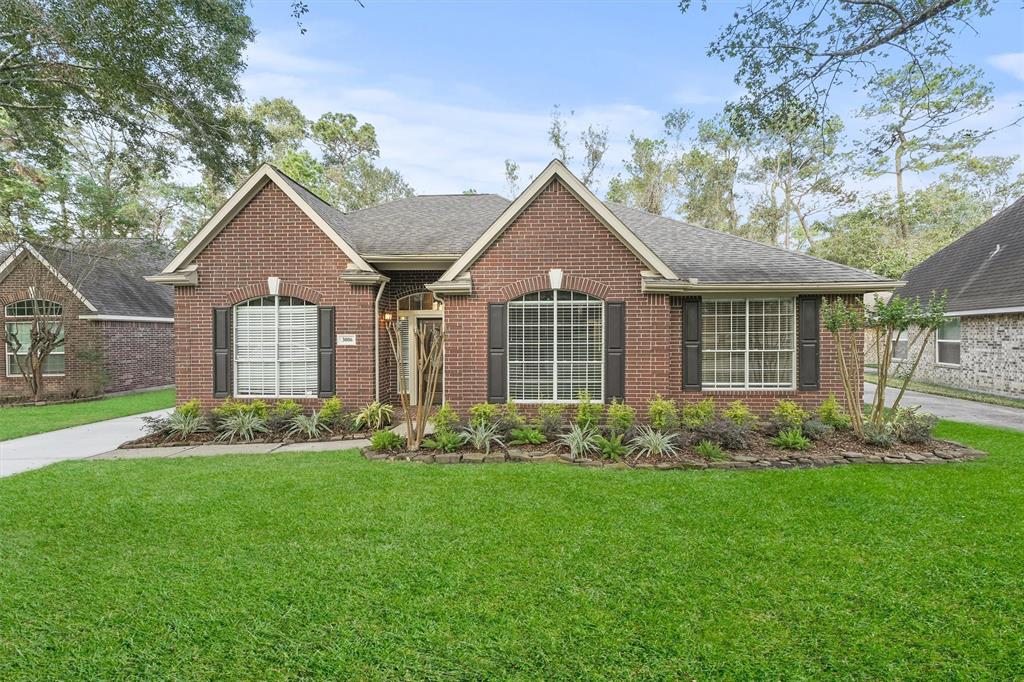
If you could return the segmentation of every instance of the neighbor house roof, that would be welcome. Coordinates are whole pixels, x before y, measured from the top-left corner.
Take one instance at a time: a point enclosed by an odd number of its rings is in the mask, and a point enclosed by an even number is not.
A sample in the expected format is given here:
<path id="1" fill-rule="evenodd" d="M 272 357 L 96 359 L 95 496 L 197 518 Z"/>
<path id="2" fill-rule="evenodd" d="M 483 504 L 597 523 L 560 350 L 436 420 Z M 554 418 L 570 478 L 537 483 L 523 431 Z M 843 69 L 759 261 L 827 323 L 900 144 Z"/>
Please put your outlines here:
<path id="1" fill-rule="evenodd" d="M 172 256 L 164 246 L 146 240 L 99 240 L 86 245 L 73 247 L 48 245 L 22 245 L 16 250 L 10 266 L 20 257 L 35 257 L 61 277 L 68 288 L 86 303 L 92 317 L 125 317 L 170 320 L 174 315 L 173 292 L 168 288 L 147 282 L 143 276 L 165 266 Z M 0 280 L 5 273 L 0 271 Z"/>
<path id="2" fill-rule="evenodd" d="M 907 284 L 900 292 L 901 296 L 929 298 L 933 292 L 948 294 L 947 311 L 960 313 L 988 311 L 1010 308 L 1024 310 L 1024 197 L 910 270 L 905 277 Z"/>

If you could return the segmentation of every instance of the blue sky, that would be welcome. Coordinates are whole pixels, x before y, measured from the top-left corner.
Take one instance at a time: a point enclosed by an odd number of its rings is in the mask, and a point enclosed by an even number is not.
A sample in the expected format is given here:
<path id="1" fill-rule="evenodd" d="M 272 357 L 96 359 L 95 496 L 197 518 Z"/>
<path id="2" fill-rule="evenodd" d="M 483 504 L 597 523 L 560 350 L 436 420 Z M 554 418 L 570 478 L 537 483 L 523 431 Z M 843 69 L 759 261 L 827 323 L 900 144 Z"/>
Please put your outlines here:
<path id="1" fill-rule="evenodd" d="M 419 193 L 459 192 L 467 188 L 506 194 L 503 161 L 509 157 L 521 162 L 524 179 L 540 170 L 553 155 L 545 136 L 553 104 L 575 112 L 570 129 L 575 132 L 592 123 L 609 126 L 611 145 L 596 188 L 600 193 L 628 153 L 627 134 L 656 134 L 664 112 L 681 106 L 708 117 L 741 92 L 732 80 L 734 66 L 706 56 L 707 45 L 731 16 L 738 3 L 712 2 L 710 12 L 680 13 L 674 1 L 660 2 L 379 2 L 367 0 L 365 9 L 348 0 L 309 1 L 310 13 L 303 21 L 308 33 L 301 35 L 289 15 L 289 2 L 254 0 L 252 12 L 259 35 L 249 51 L 243 85 L 248 98 L 284 96 L 294 100 L 312 119 L 327 111 L 351 112 L 376 126 L 384 163 L 402 172 Z M 991 16 L 975 21 L 975 29 L 956 36 L 952 60 L 981 66 L 995 87 L 996 109 L 971 127 L 1008 124 L 1024 96 L 1024 11 L 1017 0 L 1002 0 Z M 987 140 L 984 153 L 1024 153 L 1024 131 L 1019 125 Z M 846 89 L 834 104 L 852 132 L 862 125 L 853 115 L 860 102 L 858 93 Z"/>

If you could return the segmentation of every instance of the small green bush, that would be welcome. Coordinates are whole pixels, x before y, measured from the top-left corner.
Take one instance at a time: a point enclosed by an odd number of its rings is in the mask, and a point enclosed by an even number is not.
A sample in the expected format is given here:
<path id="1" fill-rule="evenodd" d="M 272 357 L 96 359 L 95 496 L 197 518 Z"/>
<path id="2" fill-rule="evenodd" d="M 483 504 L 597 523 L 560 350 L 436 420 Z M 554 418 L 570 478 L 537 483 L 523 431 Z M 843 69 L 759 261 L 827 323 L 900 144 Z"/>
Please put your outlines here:
<path id="1" fill-rule="evenodd" d="M 393 452 L 401 450 L 405 445 L 405 438 L 389 430 L 376 430 L 371 437 L 371 448 L 379 452 Z"/>
<path id="2" fill-rule="evenodd" d="M 677 434 L 660 431 L 647 425 L 643 425 L 638 428 L 637 434 L 630 442 L 631 450 L 641 455 L 646 455 L 656 457 L 675 457 L 679 454 L 676 444 Z"/>
<path id="3" fill-rule="evenodd" d="M 923 443 L 931 440 L 931 434 L 938 421 L 937 417 L 931 414 L 920 414 L 917 407 L 911 408 L 898 408 L 892 418 L 892 431 L 895 438 L 904 443 Z"/>
<path id="4" fill-rule="evenodd" d="M 585 391 L 581 391 L 578 395 L 578 402 L 575 419 L 577 425 L 583 428 L 593 428 L 598 426 L 603 415 L 604 407 L 601 403 L 592 403 L 589 392 Z"/>
<path id="5" fill-rule="evenodd" d="M 531 427 L 511 428 L 511 436 L 510 445 L 539 445 L 547 442 L 547 437 L 540 429 Z"/>
<path id="6" fill-rule="evenodd" d="M 818 407 L 817 414 L 820 421 L 836 429 L 843 430 L 851 428 L 851 419 L 841 407 L 834 394 L 830 393 L 829 397 Z"/>
<path id="7" fill-rule="evenodd" d="M 275 402 L 269 412 L 269 416 L 266 419 L 266 424 L 269 431 L 276 434 L 287 434 L 293 425 L 293 421 L 297 416 L 302 415 L 304 411 L 302 406 L 294 400 L 286 399 Z"/>
<path id="8" fill-rule="evenodd" d="M 255 410 L 234 411 L 218 421 L 218 434 L 216 438 L 218 441 L 241 442 L 251 441 L 268 432 L 267 420 L 259 415 Z"/>
<path id="9" fill-rule="evenodd" d="M 522 427 L 525 423 L 525 419 L 519 413 L 517 404 L 514 401 L 508 400 L 504 407 L 504 411 L 501 418 L 505 425 L 509 429 Z"/>
<path id="10" fill-rule="evenodd" d="M 724 460 L 728 458 L 726 454 L 718 444 L 710 440 L 701 440 L 695 447 L 696 452 L 703 457 L 710 460 L 717 461 Z"/>
<path id="11" fill-rule="evenodd" d="M 608 405 L 607 412 L 607 428 L 614 434 L 623 434 L 628 432 L 634 425 L 636 416 L 636 412 L 634 408 L 615 399 Z"/>
<path id="12" fill-rule="evenodd" d="M 451 407 L 449 403 L 444 403 L 434 414 L 431 420 L 434 426 L 435 432 L 455 431 L 460 422 L 460 417 L 456 411 Z"/>
<path id="13" fill-rule="evenodd" d="M 809 417 L 808 413 L 796 403 L 794 401 L 782 399 L 777 401 L 770 414 L 774 420 L 787 425 L 791 428 L 799 428 Z"/>
<path id="14" fill-rule="evenodd" d="M 817 441 L 834 431 L 833 427 L 816 418 L 812 418 L 804 422 L 801 428 L 802 433 L 812 441 Z"/>
<path id="15" fill-rule="evenodd" d="M 479 403 L 469 408 L 470 421 L 470 425 L 491 424 L 498 420 L 500 413 L 500 405 L 489 403 Z"/>
<path id="16" fill-rule="evenodd" d="M 713 420 L 716 416 L 716 406 L 713 398 L 707 398 L 695 403 L 691 403 L 683 406 L 681 413 L 681 421 L 684 426 L 691 429 L 697 429 Z"/>
<path id="17" fill-rule="evenodd" d="M 198 411 L 184 410 L 179 408 L 162 423 L 162 429 L 167 439 L 182 441 L 187 440 L 196 434 L 207 430 L 207 422 Z"/>
<path id="18" fill-rule="evenodd" d="M 332 397 L 325 400 L 324 401 L 319 412 L 319 419 L 329 428 L 335 428 L 340 425 L 342 414 L 343 403 L 339 397 Z"/>
<path id="19" fill-rule="evenodd" d="M 624 433 L 617 433 L 609 437 L 604 437 L 599 435 L 595 436 L 595 442 L 603 458 L 615 461 L 619 461 L 624 457 L 629 454 L 629 446 L 623 443 Z"/>
<path id="20" fill-rule="evenodd" d="M 309 440 L 314 440 L 323 436 L 330 432 L 330 427 L 327 422 L 323 419 L 322 411 L 313 411 L 310 415 L 300 414 L 294 415 L 291 419 L 287 433 L 290 437 L 297 438 L 303 438 Z"/>
<path id="21" fill-rule="evenodd" d="M 437 431 L 431 436 L 424 438 L 423 442 L 423 446 L 429 449 L 438 450 L 444 452 L 454 452 L 465 444 L 467 440 L 467 434 L 457 432 L 447 429 Z"/>
<path id="22" fill-rule="evenodd" d="M 722 413 L 725 418 L 740 426 L 753 426 L 759 419 L 742 400 L 737 400 L 729 403 L 726 408 Z"/>
<path id="23" fill-rule="evenodd" d="M 215 420 L 219 420 L 234 415 L 241 413 L 253 413 L 261 419 L 266 420 L 269 415 L 269 408 L 266 402 L 259 399 L 248 401 L 242 401 L 234 400 L 229 398 L 222 403 L 211 410 L 211 413 Z"/>
<path id="24" fill-rule="evenodd" d="M 200 403 L 198 399 L 194 399 L 178 406 L 175 410 L 176 413 L 195 416 L 200 416 L 202 411 Z"/>
<path id="25" fill-rule="evenodd" d="M 866 421 L 863 426 L 863 438 L 865 442 L 871 445 L 887 448 L 892 447 L 895 443 L 895 437 L 894 430 L 891 423 L 884 421 L 880 426 L 870 421 Z"/>
<path id="26" fill-rule="evenodd" d="M 376 431 L 380 430 L 391 423 L 395 409 L 389 404 L 378 401 L 374 401 L 357 413 L 353 420 L 353 425 L 356 430 L 370 429 Z"/>
<path id="27" fill-rule="evenodd" d="M 811 446 L 811 441 L 805 437 L 799 428 L 792 428 L 781 432 L 769 442 L 773 445 L 780 448 L 792 450 L 808 450 Z"/>
<path id="28" fill-rule="evenodd" d="M 556 438 L 560 435 L 564 428 L 564 405 L 556 403 L 545 403 L 538 406 L 538 419 L 536 423 L 537 427 L 546 435 L 549 440 Z"/>
<path id="29" fill-rule="evenodd" d="M 470 425 L 466 428 L 464 432 L 473 448 L 478 451 L 482 451 L 489 454 L 493 446 L 504 448 L 504 443 L 501 437 L 499 424 L 495 422 L 477 422 L 475 423 L 471 421 Z"/>
<path id="30" fill-rule="evenodd" d="M 573 424 L 568 432 L 564 434 L 560 437 L 560 442 L 568 448 L 572 457 L 577 459 L 586 457 L 589 455 L 597 454 L 599 451 L 597 440 L 598 435 L 596 429 L 582 427 L 578 424 Z"/>
<path id="31" fill-rule="evenodd" d="M 654 399 L 651 400 L 648 406 L 647 415 L 648 421 L 651 427 L 656 430 L 668 430 L 678 426 L 678 411 L 674 400 L 662 398 L 660 394 L 656 394 Z"/>
<path id="32" fill-rule="evenodd" d="M 737 423 L 725 417 L 716 417 L 694 430 L 696 436 L 703 440 L 709 440 L 728 450 L 742 450 L 748 448 L 753 429 L 751 423 Z"/>

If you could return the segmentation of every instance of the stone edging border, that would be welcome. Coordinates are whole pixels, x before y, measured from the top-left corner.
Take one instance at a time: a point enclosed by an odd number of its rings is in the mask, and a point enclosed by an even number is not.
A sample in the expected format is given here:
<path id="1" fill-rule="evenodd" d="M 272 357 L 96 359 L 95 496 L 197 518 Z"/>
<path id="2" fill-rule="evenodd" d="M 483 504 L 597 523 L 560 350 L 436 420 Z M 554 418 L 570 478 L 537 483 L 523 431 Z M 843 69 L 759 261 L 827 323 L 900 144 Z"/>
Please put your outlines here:
<path id="1" fill-rule="evenodd" d="M 809 457 L 797 452 L 784 458 L 770 460 L 740 453 L 731 455 L 732 459 L 723 461 L 670 461 L 654 463 L 644 462 L 633 465 L 623 461 L 615 462 L 603 460 L 573 459 L 568 453 L 547 453 L 539 454 L 515 449 L 487 454 L 479 452 L 446 453 L 438 452 L 397 453 L 379 452 L 367 447 L 360 449 L 365 459 L 381 461 L 401 461 L 440 464 L 519 463 L 557 462 L 577 466 L 595 468 L 672 470 L 677 469 L 759 469 L 818 468 L 851 464 L 879 463 L 890 464 L 938 464 L 968 461 L 983 457 L 988 454 L 956 442 L 937 439 L 928 454 L 916 452 L 894 450 L 883 455 L 849 451 L 836 455 Z"/>

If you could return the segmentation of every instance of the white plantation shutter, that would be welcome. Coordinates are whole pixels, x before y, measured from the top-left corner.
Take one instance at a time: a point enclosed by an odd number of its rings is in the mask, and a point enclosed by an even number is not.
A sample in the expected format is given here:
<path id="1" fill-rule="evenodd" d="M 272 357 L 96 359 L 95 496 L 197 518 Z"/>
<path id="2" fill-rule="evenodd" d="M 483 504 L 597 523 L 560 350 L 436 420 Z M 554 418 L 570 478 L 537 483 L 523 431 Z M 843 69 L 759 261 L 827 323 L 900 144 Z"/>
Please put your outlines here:
<path id="1" fill-rule="evenodd" d="M 244 302 L 235 307 L 235 394 L 241 396 L 270 396 L 303 397 L 317 394 L 317 307 L 297 299 L 270 296 Z"/>

